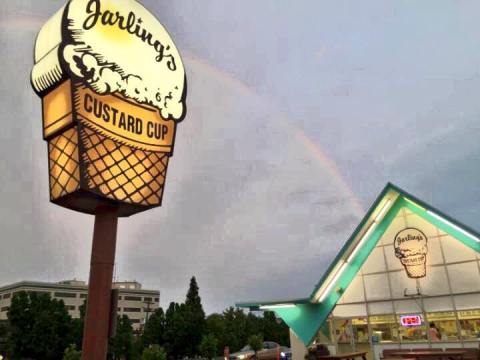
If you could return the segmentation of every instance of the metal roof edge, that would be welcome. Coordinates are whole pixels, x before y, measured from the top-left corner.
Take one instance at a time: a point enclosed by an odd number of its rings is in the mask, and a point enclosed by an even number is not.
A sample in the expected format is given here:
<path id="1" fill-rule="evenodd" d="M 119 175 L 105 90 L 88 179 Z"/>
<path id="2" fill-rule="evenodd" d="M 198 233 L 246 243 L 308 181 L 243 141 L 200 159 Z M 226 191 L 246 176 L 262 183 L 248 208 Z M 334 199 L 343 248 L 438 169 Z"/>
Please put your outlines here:
<path id="1" fill-rule="evenodd" d="M 426 209 L 434 212 L 446 220 L 461 228 L 466 231 L 471 232 L 475 236 L 480 238 L 480 232 L 467 225 L 448 215 L 420 199 L 412 195 L 406 191 L 395 185 L 388 182 L 388 184 L 391 188 L 396 191 L 402 196 L 416 203 Z"/>
<path id="2" fill-rule="evenodd" d="M 24 280 L 24 281 L 17 282 L 0 287 L 0 292 L 10 291 L 25 288 L 33 288 L 46 289 L 57 290 L 84 291 L 88 291 L 88 285 L 74 285 L 33 281 Z M 118 288 L 119 292 L 123 294 L 139 294 L 146 295 L 144 294 L 155 295 L 160 295 L 160 290 L 144 289 L 126 289 Z"/>
<path id="3" fill-rule="evenodd" d="M 279 300 L 258 301 L 254 302 L 245 302 L 235 303 L 235 306 L 241 308 L 253 308 L 263 306 L 268 306 L 286 304 L 302 304 L 309 303 L 311 299 L 307 298 L 303 298 L 299 299 Z"/>
<path id="4" fill-rule="evenodd" d="M 310 296 L 310 301 L 312 302 L 315 295 L 331 272 L 355 239 L 357 235 L 362 229 L 367 221 L 385 196 L 391 189 L 397 191 L 397 187 L 392 184 L 389 181 L 374 201 L 361 221 L 357 226 L 337 255 L 326 270 L 321 277 L 319 281 L 315 286 Z"/>

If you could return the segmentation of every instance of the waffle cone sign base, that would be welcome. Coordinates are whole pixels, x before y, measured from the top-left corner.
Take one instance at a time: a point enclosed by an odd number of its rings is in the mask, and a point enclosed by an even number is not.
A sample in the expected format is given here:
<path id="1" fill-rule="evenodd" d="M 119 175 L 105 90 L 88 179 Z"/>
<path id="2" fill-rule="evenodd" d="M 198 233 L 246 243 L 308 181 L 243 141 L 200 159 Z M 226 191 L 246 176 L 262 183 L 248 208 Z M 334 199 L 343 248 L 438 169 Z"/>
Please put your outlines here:
<path id="1" fill-rule="evenodd" d="M 50 198 L 52 202 L 71 209 L 86 213 L 94 214 L 97 205 L 108 204 L 118 206 L 118 216 L 128 216 L 161 205 L 169 158 L 172 152 L 175 130 L 175 123 L 161 118 L 157 110 L 148 106 L 137 104 L 118 95 L 101 96 L 95 93 L 79 83 L 67 80 L 53 91 L 43 98 L 44 120 L 44 137 L 48 142 L 50 186 Z"/>

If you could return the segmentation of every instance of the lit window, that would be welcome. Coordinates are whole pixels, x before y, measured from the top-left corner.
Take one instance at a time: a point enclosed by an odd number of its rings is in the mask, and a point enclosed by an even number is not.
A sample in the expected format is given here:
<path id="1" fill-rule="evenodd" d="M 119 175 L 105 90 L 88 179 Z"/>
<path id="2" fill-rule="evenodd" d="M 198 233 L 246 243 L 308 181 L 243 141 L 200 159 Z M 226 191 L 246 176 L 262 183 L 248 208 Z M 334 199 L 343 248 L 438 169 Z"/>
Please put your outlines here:
<path id="1" fill-rule="evenodd" d="M 420 325 L 404 326 L 399 326 L 399 334 L 401 342 L 420 342 L 427 341 L 427 328 L 423 316 Z M 401 316 L 397 316 L 397 323 L 400 324 L 401 322 Z M 411 314 L 416 315 L 422 316 L 420 314 Z"/>
<path id="2" fill-rule="evenodd" d="M 431 325 L 433 323 L 437 331 L 433 330 L 429 330 L 431 339 L 431 341 L 439 341 L 458 340 L 457 324 L 454 311 L 450 312 L 445 312 L 427 313 L 427 319 Z M 438 335 L 439 340 L 435 340 Z M 438 332 L 438 334 L 435 333 Z"/>
<path id="3" fill-rule="evenodd" d="M 460 323 L 461 335 L 464 340 L 476 340 L 480 335 L 480 310 L 467 310 L 463 311 L 459 311 L 458 314 L 459 321 Z"/>
<path id="4" fill-rule="evenodd" d="M 373 342 L 394 342 L 398 341 L 398 324 L 395 319 L 394 315 L 378 315 L 374 316 L 370 316 L 369 319 L 371 325 L 372 333 L 372 338 Z"/>
<path id="5" fill-rule="evenodd" d="M 368 327 L 367 318 L 355 318 L 357 319 L 352 319 L 352 324 L 353 336 L 356 343 L 368 343 L 369 341 L 369 334 Z"/>

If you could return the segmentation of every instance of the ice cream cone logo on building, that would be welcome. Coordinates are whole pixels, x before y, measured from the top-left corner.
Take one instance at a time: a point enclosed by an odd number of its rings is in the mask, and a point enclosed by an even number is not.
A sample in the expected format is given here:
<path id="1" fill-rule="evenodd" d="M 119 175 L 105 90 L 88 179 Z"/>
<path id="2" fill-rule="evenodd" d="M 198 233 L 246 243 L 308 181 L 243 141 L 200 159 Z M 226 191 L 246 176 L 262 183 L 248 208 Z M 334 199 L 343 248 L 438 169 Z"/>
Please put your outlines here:
<path id="1" fill-rule="evenodd" d="M 49 143 L 50 197 L 54 203 L 91 214 L 100 201 L 114 202 L 120 209 L 119 215 L 127 216 L 161 204 L 168 162 L 172 156 L 177 126 L 186 114 L 186 83 L 184 66 L 177 49 L 166 30 L 153 15 L 136 0 L 71 0 L 44 25 L 37 38 L 35 50 L 35 63 L 32 73 L 32 85 L 42 99 L 44 139 Z"/>
<path id="2" fill-rule="evenodd" d="M 423 232 L 415 228 L 407 228 L 396 234 L 394 242 L 395 254 L 405 268 L 408 277 L 413 278 L 421 278 L 426 276 L 426 256 L 428 252 L 427 237 Z"/>

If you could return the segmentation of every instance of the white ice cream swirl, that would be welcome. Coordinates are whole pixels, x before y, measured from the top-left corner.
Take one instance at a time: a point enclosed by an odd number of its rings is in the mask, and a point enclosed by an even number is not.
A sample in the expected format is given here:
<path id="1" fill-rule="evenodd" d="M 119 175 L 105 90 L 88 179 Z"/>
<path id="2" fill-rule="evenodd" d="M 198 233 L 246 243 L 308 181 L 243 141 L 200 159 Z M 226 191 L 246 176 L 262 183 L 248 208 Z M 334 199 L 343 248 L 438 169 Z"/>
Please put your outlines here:
<path id="1" fill-rule="evenodd" d="M 185 100 L 185 71 L 179 54 L 171 38 L 161 24 L 141 4 L 134 0 L 71 0 L 67 8 L 66 16 L 68 23 L 62 55 L 65 63 L 71 73 L 81 79 L 99 94 L 120 93 L 141 103 L 149 104 L 158 108 L 163 118 L 180 121 L 184 116 L 186 111 Z"/>
<path id="2" fill-rule="evenodd" d="M 402 259 L 419 255 L 426 255 L 428 251 L 427 240 L 426 236 L 420 230 L 412 228 L 408 228 L 401 231 L 396 235 L 394 243 L 396 257 Z"/>

